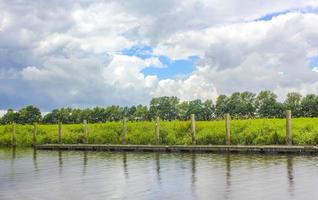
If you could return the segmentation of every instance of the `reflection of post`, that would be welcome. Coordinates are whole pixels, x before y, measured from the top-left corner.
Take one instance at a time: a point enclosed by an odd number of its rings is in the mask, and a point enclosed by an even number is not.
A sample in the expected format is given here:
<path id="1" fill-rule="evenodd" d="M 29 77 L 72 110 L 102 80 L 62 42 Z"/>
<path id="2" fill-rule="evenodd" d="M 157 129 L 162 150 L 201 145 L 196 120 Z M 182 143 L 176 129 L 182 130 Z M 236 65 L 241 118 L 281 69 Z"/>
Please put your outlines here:
<path id="1" fill-rule="evenodd" d="M 123 164 L 124 170 L 125 178 L 128 179 L 128 174 L 129 176 L 128 172 L 127 159 L 127 153 L 125 152 L 123 152 Z"/>
<path id="2" fill-rule="evenodd" d="M 160 168 L 160 155 L 157 151 L 155 154 L 156 164 L 156 171 L 159 185 L 161 183 Z"/>
<path id="3" fill-rule="evenodd" d="M 63 161 L 62 155 L 62 151 L 59 151 L 58 154 L 59 168 L 59 173 L 61 174 L 62 173 Z"/>
<path id="4" fill-rule="evenodd" d="M 293 184 L 294 186 L 294 180 L 293 165 L 293 158 L 292 156 L 288 156 L 287 159 L 287 173 L 289 185 L 289 189 L 291 193 L 294 189 Z"/>
<path id="5" fill-rule="evenodd" d="M 12 156 L 10 170 L 11 168 L 11 172 L 10 175 L 12 179 L 15 175 L 16 175 L 15 170 L 14 164 L 16 156 L 16 148 L 14 147 L 10 148 L 12 149 Z"/>
<path id="6" fill-rule="evenodd" d="M 12 160 L 15 160 L 16 156 L 16 147 L 12 147 Z"/>
<path id="7" fill-rule="evenodd" d="M 87 155 L 87 151 L 84 151 L 83 158 L 83 173 L 85 176 L 87 169 L 87 159 L 88 161 Z"/>
<path id="8" fill-rule="evenodd" d="M 38 171 L 37 156 L 37 151 L 34 147 L 33 152 L 33 162 L 34 168 L 36 172 Z"/>
<path id="9" fill-rule="evenodd" d="M 228 199 L 230 198 L 229 196 L 231 188 L 231 158 L 230 154 L 227 154 L 225 159 L 226 165 L 226 186 L 225 190 L 224 199 Z"/>
<path id="10" fill-rule="evenodd" d="M 196 155 L 194 152 L 191 157 L 191 161 L 192 169 L 191 167 L 192 171 L 191 182 L 191 187 L 193 195 L 195 191 L 196 177 Z"/>

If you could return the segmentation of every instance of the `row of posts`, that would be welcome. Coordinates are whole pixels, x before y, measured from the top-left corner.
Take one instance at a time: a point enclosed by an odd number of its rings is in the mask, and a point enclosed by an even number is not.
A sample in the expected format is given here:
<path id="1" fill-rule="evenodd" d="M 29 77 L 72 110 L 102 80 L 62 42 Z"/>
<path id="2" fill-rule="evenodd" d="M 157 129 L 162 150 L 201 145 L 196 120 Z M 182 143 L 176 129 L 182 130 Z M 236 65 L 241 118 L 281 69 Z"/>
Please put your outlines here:
<path id="1" fill-rule="evenodd" d="M 292 138 L 291 117 L 291 112 L 289 109 L 286 113 L 286 144 L 288 145 L 292 145 Z M 231 145 L 231 131 L 230 124 L 231 118 L 229 113 L 228 113 L 223 117 L 225 118 L 226 138 L 226 145 Z M 196 130 L 195 115 L 191 113 L 191 125 L 192 141 L 192 145 L 196 145 Z M 122 144 L 127 144 L 127 118 L 123 118 L 122 139 Z M 156 119 L 155 137 L 156 139 L 156 144 L 159 145 L 160 143 L 160 119 L 158 116 Z M 87 120 L 83 120 L 84 139 L 84 143 L 88 143 L 88 129 Z M 35 146 L 37 141 L 36 142 L 37 128 L 37 124 L 34 124 L 32 130 L 32 145 Z M 16 125 L 17 124 L 13 123 L 13 129 L 11 138 L 12 146 L 16 146 Z M 58 143 L 62 145 L 62 124 L 60 121 L 58 124 Z"/>

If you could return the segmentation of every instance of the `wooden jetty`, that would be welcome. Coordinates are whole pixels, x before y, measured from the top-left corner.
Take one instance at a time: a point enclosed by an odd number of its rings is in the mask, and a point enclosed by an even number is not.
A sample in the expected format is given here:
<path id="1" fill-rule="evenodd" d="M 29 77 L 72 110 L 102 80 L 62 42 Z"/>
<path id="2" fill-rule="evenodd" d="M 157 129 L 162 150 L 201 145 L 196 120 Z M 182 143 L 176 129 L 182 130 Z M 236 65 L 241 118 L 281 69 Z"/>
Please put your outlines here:
<path id="1" fill-rule="evenodd" d="M 265 146 L 257 145 L 253 146 L 239 145 L 130 145 L 126 144 L 126 145 L 89 144 L 46 144 L 42 145 L 36 145 L 35 148 L 41 150 L 73 150 L 96 151 L 140 151 L 163 152 L 195 152 L 202 153 L 206 152 L 223 153 L 258 153 L 281 154 L 286 154 L 290 153 L 297 154 L 318 154 L 318 146 L 300 146 L 278 145 L 263 145 Z"/>

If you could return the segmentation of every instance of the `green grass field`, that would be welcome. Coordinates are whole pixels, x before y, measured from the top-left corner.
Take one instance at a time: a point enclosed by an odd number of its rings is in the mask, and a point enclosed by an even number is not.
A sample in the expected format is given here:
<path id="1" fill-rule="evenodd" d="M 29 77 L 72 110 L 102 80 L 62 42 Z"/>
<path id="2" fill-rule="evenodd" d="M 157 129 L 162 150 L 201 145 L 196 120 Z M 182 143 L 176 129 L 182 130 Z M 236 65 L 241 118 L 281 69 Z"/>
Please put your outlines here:
<path id="1" fill-rule="evenodd" d="M 231 144 L 254 145 L 285 144 L 285 137 L 286 133 L 285 126 L 285 119 L 251 119 L 247 120 L 231 120 Z M 88 124 L 88 142 L 94 144 L 121 144 L 122 122 L 106 122 L 108 123 L 92 124 Z M 160 144 L 191 144 L 191 127 L 190 122 L 184 121 L 174 121 L 170 122 L 162 121 L 160 124 Z M 313 145 L 318 144 L 318 118 L 294 118 L 292 122 L 293 144 L 298 145 Z M 196 123 L 196 136 L 197 144 L 225 144 L 225 126 L 224 121 L 200 121 Z M 127 122 L 127 144 L 155 144 L 155 122 Z M 75 144 L 84 142 L 84 136 L 83 125 L 79 124 L 73 124 L 71 125 L 63 125 L 63 143 L 68 144 Z M 37 144 L 58 143 L 58 125 L 38 125 L 37 140 Z M 32 142 L 32 125 L 17 125 L 16 130 L 17 146 L 31 146 Z M 0 145 L 5 146 L 11 144 L 12 125 L 0 126 Z"/>

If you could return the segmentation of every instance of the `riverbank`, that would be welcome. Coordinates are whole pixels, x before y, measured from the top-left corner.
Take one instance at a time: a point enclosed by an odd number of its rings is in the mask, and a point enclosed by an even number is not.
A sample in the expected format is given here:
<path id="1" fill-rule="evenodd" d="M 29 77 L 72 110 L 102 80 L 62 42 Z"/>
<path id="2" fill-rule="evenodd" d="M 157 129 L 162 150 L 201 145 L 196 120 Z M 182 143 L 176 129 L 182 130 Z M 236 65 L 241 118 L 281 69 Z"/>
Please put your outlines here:
<path id="1" fill-rule="evenodd" d="M 286 144 L 286 119 L 248 119 L 246 120 L 231 120 L 231 144 L 236 145 L 282 145 Z M 192 144 L 191 122 L 187 121 L 174 121 L 170 122 L 164 121 L 160 121 L 160 129 L 159 144 L 170 145 L 188 145 Z M 107 123 L 87 124 L 87 143 L 92 144 L 121 144 L 122 140 L 123 122 L 105 122 Z M 222 119 L 221 121 L 201 121 L 195 122 L 196 140 L 196 145 L 224 145 L 226 141 L 226 130 L 225 123 Z M 295 145 L 314 145 L 318 144 L 318 118 L 296 118 L 292 120 L 292 143 Z M 126 133 L 126 140 L 127 144 L 140 145 L 156 144 L 156 122 L 127 122 Z M 81 124 L 63 124 L 62 129 L 62 144 L 78 144 L 86 142 L 84 126 Z M 36 144 L 58 144 L 58 125 L 53 125 L 37 125 Z M 33 125 L 16 125 L 16 146 L 32 146 Z M 12 142 L 13 125 L 0 126 L 0 146 L 10 146 Z"/>
<path id="2" fill-rule="evenodd" d="M 318 146 L 294 146 L 272 145 L 253 145 L 249 146 L 241 145 L 105 145 L 83 144 L 75 144 L 71 145 L 59 144 L 47 144 L 45 145 L 37 145 L 35 149 L 46 150 L 67 150 L 102 151 L 138 151 L 161 152 L 194 152 L 203 153 L 207 152 L 218 153 L 257 153 L 280 154 L 318 154 Z"/>

